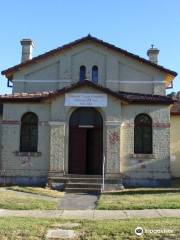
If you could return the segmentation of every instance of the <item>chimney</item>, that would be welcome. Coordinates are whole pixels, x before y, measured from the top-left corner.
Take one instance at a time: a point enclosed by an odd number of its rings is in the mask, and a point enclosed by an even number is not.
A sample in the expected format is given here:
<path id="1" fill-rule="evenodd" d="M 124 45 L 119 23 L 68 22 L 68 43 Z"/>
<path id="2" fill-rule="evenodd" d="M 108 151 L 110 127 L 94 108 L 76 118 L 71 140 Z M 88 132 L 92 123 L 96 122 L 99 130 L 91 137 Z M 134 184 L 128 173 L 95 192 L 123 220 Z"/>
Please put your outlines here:
<path id="1" fill-rule="evenodd" d="M 150 49 L 148 49 L 147 54 L 149 58 L 149 62 L 150 61 L 153 63 L 158 64 L 158 57 L 159 51 L 156 47 L 155 49 L 153 44 L 152 44 Z"/>
<path id="2" fill-rule="evenodd" d="M 21 62 L 24 62 L 28 60 L 32 59 L 32 51 L 34 47 L 33 41 L 30 39 L 22 39 L 20 42 L 22 46 L 22 51 Z"/>

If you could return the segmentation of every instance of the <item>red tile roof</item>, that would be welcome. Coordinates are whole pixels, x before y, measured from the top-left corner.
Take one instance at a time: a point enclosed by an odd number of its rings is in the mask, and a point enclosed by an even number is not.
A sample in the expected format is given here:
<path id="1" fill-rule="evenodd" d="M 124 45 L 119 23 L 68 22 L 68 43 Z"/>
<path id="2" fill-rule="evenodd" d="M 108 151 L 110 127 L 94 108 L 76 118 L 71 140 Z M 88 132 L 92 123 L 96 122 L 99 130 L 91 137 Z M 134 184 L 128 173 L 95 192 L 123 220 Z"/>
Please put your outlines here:
<path id="1" fill-rule="evenodd" d="M 163 66 L 158 65 L 151 62 L 150 61 L 139 56 L 122 49 L 97 38 L 90 36 L 92 35 L 87 35 L 89 36 L 84 37 L 70 43 L 57 48 L 52 50 L 33 58 L 33 59 L 27 61 L 14 66 L 7 69 L 1 72 L 4 75 L 13 75 L 13 73 L 19 70 L 24 67 L 34 64 L 41 60 L 45 59 L 49 57 L 57 54 L 60 53 L 60 52 L 71 48 L 87 41 L 90 41 L 110 49 L 113 50 L 114 50 L 124 55 L 132 58 L 142 63 L 144 63 L 157 69 L 164 72 L 169 74 L 175 77 L 177 74 L 176 72 L 163 67 Z"/>
<path id="2" fill-rule="evenodd" d="M 11 103 L 20 102 L 42 102 L 64 94 L 76 89 L 87 86 L 97 89 L 103 92 L 119 99 L 123 102 L 126 103 L 150 104 L 165 104 L 169 105 L 175 102 L 173 100 L 171 97 L 157 95 L 145 94 L 136 93 L 124 92 L 121 91 L 117 92 L 110 90 L 110 89 L 97 84 L 92 83 L 91 81 L 86 80 L 84 81 L 75 83 L 61 89 L 54 91 L 50 91 L 31 93 L 18 93 L 1 95 L 0 98 L 0 102 L 13 102 Z"/>

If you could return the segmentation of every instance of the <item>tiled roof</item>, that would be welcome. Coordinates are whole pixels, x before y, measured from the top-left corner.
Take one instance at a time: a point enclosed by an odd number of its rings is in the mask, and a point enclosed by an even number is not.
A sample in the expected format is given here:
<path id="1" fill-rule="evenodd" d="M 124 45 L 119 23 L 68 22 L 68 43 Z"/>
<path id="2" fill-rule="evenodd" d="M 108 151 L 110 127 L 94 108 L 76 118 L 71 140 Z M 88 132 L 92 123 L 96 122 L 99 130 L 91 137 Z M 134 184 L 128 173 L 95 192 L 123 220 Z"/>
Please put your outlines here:
<path id="1" fill-rule="evenodd" d="M 123 102 L 126 103 L 150 104 L 170 104 L 174 103 L 173 99 L 170 97 L 157 95 L 145 94 L 136 93 L 124 92 L 121 91 L 117 92 L 110 90 L 110 89 L 97 84 L 92 83 L 91 81 L 86 80 L 84 81 L 75 83 L 61 89 L 54 91 L 50 91 L 31 93 L 18 93 L 1 95 L 0 98 L 0 102 L 30 102 L 40 102 L 48 100 L 55 97 L 60 96 L 73 90 L 83 87 L 88 86 L 99 90 L 103 92 L 119 99 Z"/>
<path id="2" fill-rule="evenodd" d="M 173 105 L 171 108 L 171 115 L 180 115 L 180 100 L 177 100 Z"/>
<path id="3" fill-rule="evenodd" d="M 93 37 L 90 35 L 87 36 L 82 38 L 81 38 L 75 41 L 74 41 L 52 50 L 33 58 L 32 59 L 14 66 L 7 69 L 1 72 L 4 75 L 13 75 L 13 73 L 21 69 L 22 68 L 38 62 L 39 61 L 45 59 L 49 57 L 57 54 L 61 52 L 62 51 L 66 50 L 78 45 L 79 44 L 87 41 L 91 41 L 95 43 L 103 46 L 112 50 L 114 50 L 124 55 L 132 58 L 142 63 L 144 63 L 153 67 L 159 70 L 169 74 L 175 77 L 177 74 L 176 72 L 163 67 L 163 66 L 158 65 L 153 63 L 146 59 L 134 54 L 115 46 L 100 39 Z"/>

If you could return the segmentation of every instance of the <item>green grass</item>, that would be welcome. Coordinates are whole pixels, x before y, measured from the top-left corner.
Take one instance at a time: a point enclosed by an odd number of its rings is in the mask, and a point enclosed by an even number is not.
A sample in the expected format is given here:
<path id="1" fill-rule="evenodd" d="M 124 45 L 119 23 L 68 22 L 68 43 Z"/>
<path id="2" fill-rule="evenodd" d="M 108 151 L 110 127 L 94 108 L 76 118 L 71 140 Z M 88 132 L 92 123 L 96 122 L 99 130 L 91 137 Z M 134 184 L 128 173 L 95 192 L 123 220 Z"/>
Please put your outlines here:
<path id="1" fill-rule="evenodd" d="M 28 193 L 36 194 L 44 196 L 55 197 L 62 197 L 64 193 L 59 191 L 49 189 L 49 188 L 32 187 L 20 186 L 11 186 L 6 188 L 7 189 L 15 191 L 23 192 Z"/>
<path id="2" fill-rule="evenodd" d="M 99 200 L 97 204 L 97 209 L 122 210 L 129 209 L 159 209 L 157 208 L 164 209 L 176 209 L 180 208 L 180 189 L 164 189 L 166 188 L 158 189 L 143 189 L 137 188 L 139 189 L 127 189 L 119 192 L 109 193 L 105 193 L 101 195 Z"/>
<path id="3" fill-rule="evenodd" d="M 0 208 L 6 209 L 21 210 L 38 209 L 43 210 L 53 209 L 57 209 L 57 206 L 60 200 L 57 198 L 46 199 L 40 198 L 39 198 L 38 194 L 37 196 L 35 195 L 31 196 L 23 194 L 24 193 L 20 194 L 14 191 L 9 191 L 3 188 L 0 188 Z"/>
<path id="4" fill-rule="evenodd" d="M 45 236 L 49 228 L 54 228 L 55 225 L 58 226 L 58 224 L 66 222 L 75 222 L 81 224 L 73 229 L 79 234 L 77 239 L 82 240 L 110 240 L 122 240 L 149 239 L 153 240 L 174 239 L 179 239 L 180 233 L 180 219 L 173 218 L 153 219 L 142 219 L 120 220 L 104 220 L 94 221 L 80 220 L 74 221 L 76 220 L 48 219 L 30 218 L 10 217 L 5 218 L 0 218 L 0 240 L 25 240 L 23 239 L 31 240 L 45 240 Z M 159 229 L 168 229 L 173 231 L 173 233 L 165 233 L 167 234 L 159 233 L 153 234 L 147 233 L 143 234 L 140 238 L 135 235 L 134 231 L 137 226 L 140 226 L 144 229 L 152 230 Z M 66 229 L 65 227 L 62 228 Z"/>

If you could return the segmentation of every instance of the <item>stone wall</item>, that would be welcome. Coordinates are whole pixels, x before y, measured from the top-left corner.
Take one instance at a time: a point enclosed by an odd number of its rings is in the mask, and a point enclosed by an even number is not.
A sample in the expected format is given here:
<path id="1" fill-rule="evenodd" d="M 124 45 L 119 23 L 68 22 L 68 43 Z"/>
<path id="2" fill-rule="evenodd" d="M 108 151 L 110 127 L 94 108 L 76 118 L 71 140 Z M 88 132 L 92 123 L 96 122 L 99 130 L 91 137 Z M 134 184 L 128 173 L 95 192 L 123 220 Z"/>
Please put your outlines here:
<path id="1" fill-rule="evenodd" d="M 45 181 L 49 168 L 49 127 L 48 122 L 49 114 L 48 105 L 44 104 L 32 104 L 4 104 L 3 119 L 1 122 L 1 141 L 1 155 L 2 159 L 1 164 L 1 175 L 5 176 L 7 181 L 11 181 L 12 183 L 16 184 L 20 182 L 23 184 L 28 183 L 37 184 L 40 182 Z M 25 112 L 34 112 L 38 117 L 38 153 L 22 153 L 19 151 L 20 147 L 20 136 L 21 118 Z M 2 180 L 0 177 L 0 184 Z"/>
<path id="2" fill-rule="evenodd" d="M 107 146 L 106 161 L 106 177 L 119 177 L 120 175 L 120 126 L 115 124 L 113 126 L 113 121 L 110 126 L 110 124 L 107 124 L 106 127 Z"/>
<path id="3" fill-rule="evenodd" d="M 106 157 L 106 177 L 120 178 L 123 175 L 125 185 L 138 186 L 149 186 L 168 185 L 170 177 L 170 126 L 169 107 L 161 105 L 146 105 L 124 104 L 118 99 L 108 95 L 108 106 L 96 109 L 101 113 L 103 120 L 103 153 Z M 45 103 L 9 104 L 5 104 L 4 109 L 4 114 L 2 124 L 2 166 L 1 170 L 5 170 L 7 175 L 10 177 L 16 176 L 16 178 L 25 181 L 24 177 L 28 177 L 29 181 L 34 178 L 33 182 L 37 181 L 38 177 L 46 178 L 49 172 L 68 173 L 68 126 L 71 113 L 77 108 L 64 106 L 64 95 L 53 99 L 51 103 Z M 39 119 L 38 150 L 38 154 L 24 156 L 19 153 L 20 127 L 20 120 L 23 114 L 29 111 L 36 113 Z M 153 154 L 146 156 L 134 155 L 134 120 L 136 115 L 142 113 L 146 113 L 152 118 L 153 124 Z M 95 93 L 101 92 L 90 87 L 85 87 L 72 91 L 72 93 L 78 92 Z"/>
<path id="4" fill-rule="evenodd" d="M 122 125 L 121 130 L 122 147 L 121 148 L 121 169 L 124 180 L 123 181 L 125 185 L 140 186 L 153 186 L 166 185 L 170 184 L 170 134 L 169 111 L 169 107 L 163 106 L 149 106 L 141 105 L 141 109 L 138 105 L 133 105 L 129 106 L 125 106 L 123 110 L 125 119 Z M 144 155 L 142 154 L 134 154 L 134 120 L 137 114 L 144 113 L 148 114 L 152 118 L 153 124 L 153 153 Z"/>
<path id="5" fill-rule="evenodd" d="M 63 122 L 50 122 L 50 170 L 49 168 L 50 173 L 57 173 L 55 172 L 59 173 L 57 174 L 64 173 L 64 163 L 65 145 L 65 123 Z"/>
<path id="6" fill-rule="evenodd" d="M 179 178 L 180 176 L 180 115 L 171 115 L 171 173 L 172 177 L 174 177 Z"/>

